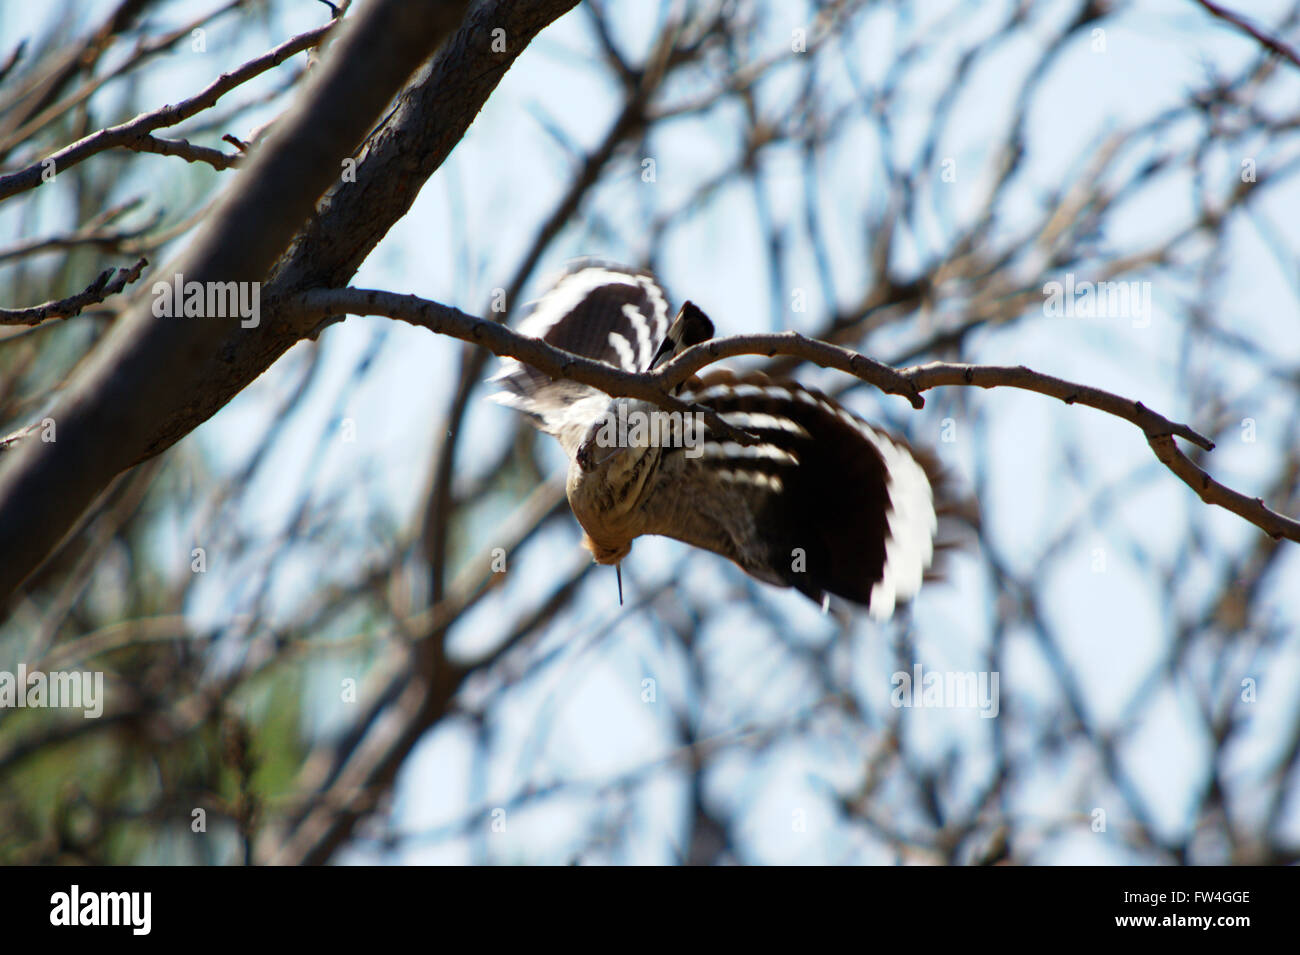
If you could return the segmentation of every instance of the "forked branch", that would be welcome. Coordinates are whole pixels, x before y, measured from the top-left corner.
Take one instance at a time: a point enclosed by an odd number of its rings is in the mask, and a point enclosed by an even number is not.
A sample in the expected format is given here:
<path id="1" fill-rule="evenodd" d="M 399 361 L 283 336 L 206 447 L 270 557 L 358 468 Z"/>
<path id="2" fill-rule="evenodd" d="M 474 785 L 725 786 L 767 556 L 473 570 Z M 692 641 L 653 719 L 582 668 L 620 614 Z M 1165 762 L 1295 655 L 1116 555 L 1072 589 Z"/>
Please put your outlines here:
<path id="1" fill-rule="evenodd" d="M 491 321 L 478 318 L 452 307 L 418 297 L 377 290 L 342 288 L 309 291 L 286 305 L 305 321 L 329 322 L 347 314 L 387 316 L 489 349 L 500 357 L 512 357 L 556 378 L 587 384 L 611 396 L 641 398 L 673 411 L 704 411 L 711 427 L 748 444 L 755 439 L 724 424 L 710 410 L 685 403 L 670 394 L 672 387 L 719 359 L 743 355 L 792 356 L 823 367 L 841 370 L 888 393 L 904 396 L 916 409 L 925 405 L 921 392 L 941 386 L 1012 387 L 1091 407 L 1132 423 L 1142 431 L 1157 458 L 1206 502 L 1228 509 L 1278 539 L 1286 538 L 1300 543 L 1300 522 L 1268 508 L 1261 499 L 1248 497 L 1214 480 L 1179 449 L 1173 437 L 1180 437 L 1209 452 L 1215 444 L 1186 424 L 1174 422 L 1131 399 L 1018 366 L 985 366 L 938 362 L 895 369 L 852 351 L 791 332 L 725 337 L 695 345 L 652 373 L 628 373 L 605 363 L 575 355 Z"/>

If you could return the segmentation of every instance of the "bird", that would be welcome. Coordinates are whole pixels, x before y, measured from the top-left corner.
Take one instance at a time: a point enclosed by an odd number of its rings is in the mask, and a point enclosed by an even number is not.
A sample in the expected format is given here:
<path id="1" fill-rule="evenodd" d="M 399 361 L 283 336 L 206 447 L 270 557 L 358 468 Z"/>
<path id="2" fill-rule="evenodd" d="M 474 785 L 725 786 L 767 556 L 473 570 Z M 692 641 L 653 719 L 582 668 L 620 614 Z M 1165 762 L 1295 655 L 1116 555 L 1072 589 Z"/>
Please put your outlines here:
<path id="1" fill-rule="evenodd" d="M 934 560 L 941 481 L 935 459 L 883 428 L 872 425 L 818 390 L 759 372 L 711 368 L 674 388 L 680 401 L 714 411 L 726 424 L 759 439 L 745 444 L 708 426 L 701 413 L 668 412 L 645 400 L 611 397 L 592 386 L 553 377 L 509 356 L 488 380 L 499 388 L 489 399 L 525 414 L 536 427 L 558 439 L 568 460 L 566 496 L 596 563 L 620 568 L 636 537 L 659 534 L 727 558 L 757 580 L 780 587 L 793 587 L 827 610 L 833 597 L 864 607 L 873 619 L 883 621 L 916 596 Z M 715 334 L 711 319 L 689 300 L 671 314 L 667 293 L 650 272 L 603 261 L 584 260 L 571 264 L 525 314 L 517 332 L 573 354 L 607 363 L 626 372 L 648 372 Z"/>

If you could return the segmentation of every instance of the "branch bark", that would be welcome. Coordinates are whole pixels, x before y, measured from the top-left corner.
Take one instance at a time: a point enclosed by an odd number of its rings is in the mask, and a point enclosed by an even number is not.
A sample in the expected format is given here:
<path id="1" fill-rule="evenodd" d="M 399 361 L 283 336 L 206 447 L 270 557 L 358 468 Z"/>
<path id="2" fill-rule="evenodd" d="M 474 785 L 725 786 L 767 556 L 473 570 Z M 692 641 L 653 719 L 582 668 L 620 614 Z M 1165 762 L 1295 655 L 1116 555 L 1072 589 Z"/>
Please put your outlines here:
<path id="1" fill-rule="evenodd" d="M 198 94 L 175 105 L 168 105 L 136 117 L 127 122 L 95 132 L 39 161 L 11 174 L 0 176 L 0 201 L 24 190 L 40 187 L 46 180 L 46 168 L 62 172 L 108 149 L 124 147 L 138 151 L 181 156 L 189 161 L 205 161 L 220 169 L 233 165 L 233 160 L 218 150 L 209 150 L 181 141 L 160 140 L 151 135 L 155 130 L 176 125 L 213 106 L 225 94 L 281 63 L 295 54 L 319 45 L 338 22 L 333 22 L 294 37 L 267 53 L 218 78 Z"/>
<path id="2" fill-rule="evenodd" d="M 154 318 L 149 299 L 141 297 L 80 368 L 50 415 L 58 424 L 57 442 L 24 442 L 0 464 L 0 595 L 9 595 L 74 524 L 77 517 L 117 473 L 169 446 L 223 404 L 198 403 L 195 392 L 208 392 L 211 364 L 233 361 L 226 344 L 233 335 L 264 343 L 276 339 L 264 329 L 241 329 L 237 316 L 182 320 Z M 340 179 L 341 163 L 373 127 L 412 72 L 432 53 L 464 14 L 465 2 L 376 0 L 354 22 L 343 24 L 342 36 L 298 100 L 242 171 L 233 190 L 220 202 L 207 226 L 173 268 L 161 270 L 201 282 L 261 282 L 314 211 L 318 198 Z M 242 388 L 262 370 L 245 363 L 239 369 Z"/>
<path id="3" fill-rule="evenodd" d="M 852 351 L 791 332 L 723 337 L 694 346 L 652 373 L 635 374 L 564 351 L 501 325 L 466 314 L 457 309 L 413 296 L 375 290 L 347 288 L 313 290 L 295 301 L 309 319 L 325 320 L 342 312 L 391 317 L 486 348 L 499 356 L 514 357 L 557 379 L 566 379 L 589 385 L 611 396 L 639 398 L 671 410 L 705 412 L 712 426 L 743 442 L 749 437 L 719 422 L 710 410 L 682 402 L 670 394 L 673 387 L 706 366 L 726 357 L 785 355 L 845 372 L 887 393 L 904 396 L 916 409 L 925 405 L 921 392 L 941 386 L 1013 387 L 1093 408 L 1134 424 L 1142 431 L 1157 458 L 1206 502 L 1231 511 L 1274 537 L 1300 542 L 1300 522 L 1268 508 L 1260 498 L 1250 498 L 1214 480 L 1179 450 L 1173 438 L 1180 437 L 1210 452 L 1216 445 L 1187 424 L 1177 423 L 1126 397 L 1017 366 L 984 366 L 940 362 L 895 369 Z"/>
<path id="4" fill-rule="evenodd" d="M 1213 16 L 1223 20 L 1251 37 L 1268 50 L 1288 60 L 1296 66 L 1300 68 L 1300 58 L 1295 51 L 1279 40 L 1256 27 L 1240 15 L 1209 0 L 1195 0 L 1198 4 Z"/>
<path id="5" fill-rule="evenodd" d="M 94 282 L 81 292 L 67 298 L 21 309 L 0 309 L 0 325 L 23 325 L 34 326 L 50 319 L 74 317 L 90 305 L 101 303 L 112 295 L 122 292 L 127 285 L 136 281 L 148 260 L 142 257 L 130 268 L 110 268 L 103 271 Z"/>

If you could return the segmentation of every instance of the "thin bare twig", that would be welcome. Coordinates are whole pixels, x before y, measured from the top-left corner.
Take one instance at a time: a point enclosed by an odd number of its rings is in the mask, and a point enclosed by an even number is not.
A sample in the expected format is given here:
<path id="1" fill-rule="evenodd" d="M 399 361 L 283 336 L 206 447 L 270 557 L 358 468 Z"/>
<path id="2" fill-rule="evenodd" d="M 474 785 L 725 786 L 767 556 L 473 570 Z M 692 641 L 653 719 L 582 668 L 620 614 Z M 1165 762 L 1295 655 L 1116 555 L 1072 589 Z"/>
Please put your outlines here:
<path id="1" fill-rule="evenodd" d="M 194 97 L 142 114 L 123 124 L 99 130 L 35 163 L 17 172 L 0 177 L 0 200 L 43 184 L 46 168 L 52 168 L 57 174 L 107 149 L 121 147 L 164 153 L 169 147 L 151 148 L 146 142 L 157 129 L 173 126 L 212 106 L 227 93 L 296 54 L 319 44 L 338 21 L 332 22 L 294 37 L 270 51 L 219 77 Z M 216 155 L 228 158 L 213 149 Z"/>
<path id="2" fill-rule="evenodd" d="M 218 170 L 228 169 L 239 163 L 242 158 L 240 154 L 227 154 L 217 149 L 193 144 L 184 139 L 175 140 L 152 136 L 144 136 L 123 145 L 134 151 L 181 157 L 190 163 L 199 162 L 206 163 Z"/>
<path id="3" fill-rule="evenodd" d="M 139 196 L 116 205 L 97 214 L 81 227 L 70 233 L 49 237 L 28 239 L 6 248 L 0 248 L 0 263 L 56 250 L 66 250 L 83 246 L 94 246 L 105 251 L 122 251 L 123 245 L 139 238 L 157 225 L 161 219 L 161 214 L 155 213 L 146 224 L 124 229 L 112 230 L 106 229 L 108 225 L 139 206 L 142 200 Z"/>
<path id="4" fill-rule="evenodd" d="M 1244 32 L 1268 49 L 1289 60 L 1296 66 L 1300 66 L 1300 59 L 1295 51 L 1277 39 L 1265 33 L 1240 15 L 1209 0 L 1195 0 L 1198 4 L 1213 16 L 1223 20 Z"/>
<path id="5" fill-rule="evenodd" d="M 17 310 L 0 309 L 0 325 L 24 325 L 33 326 L 50 319 L 73 317 L 89 306 L 100 303 L 110 296 L 119 293 L 129 284 L 137 280 L 148 261 L 142 257 L 130 268 L 110 268 L 101 273 L 94 282 L 81 292 L 67 298 Z"/>

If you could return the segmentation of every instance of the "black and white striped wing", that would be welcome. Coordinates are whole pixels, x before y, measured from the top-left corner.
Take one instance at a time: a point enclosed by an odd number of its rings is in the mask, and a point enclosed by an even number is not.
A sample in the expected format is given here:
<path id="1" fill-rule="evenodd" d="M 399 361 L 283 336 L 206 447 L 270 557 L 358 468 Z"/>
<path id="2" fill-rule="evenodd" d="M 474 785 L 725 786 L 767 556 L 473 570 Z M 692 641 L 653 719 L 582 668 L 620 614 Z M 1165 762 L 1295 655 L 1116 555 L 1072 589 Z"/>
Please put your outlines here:
<path id="1" fill-rule="evenodd" d="M 519 326 L 518 331 L 570 352 L 610 364 L 625 371 L 638 372 L 650 369 L 669 330 L 668 297 L 650 274 L 607 264 L 582 263 L 570 269 L 537 301 Z M 594 408 L 598 415 L 610 399 L 589 386 L 554 379 L 531 367 L 508 357 L 490 380 L 503 388 L 490 399 L 529 414 L 541 429 L 558 436 L 578 429 L 579 419 L 589 420 Z"/>
<path id="2" fill-rule="evenodd" d="M 868 424 L 821 393 L 756 373 L 739 376 L 720 370 L 693 381 L 681 397 L 711 407 L 729 424 L 760 436 L 761 443 L 749 447 L 708 434 L 697 458 L 673 448 L 675 480 L 693 514 L 685 517 L 678 511 L 652 532 L 666 535 L 724 555 L 761 580 L 794 587 L 819 603 L 830 593 L 869 607 L 872 616 L 882 620 L 917 593 L 933 558 L 936 529 L 934 466 L 898 438 Z"/>

